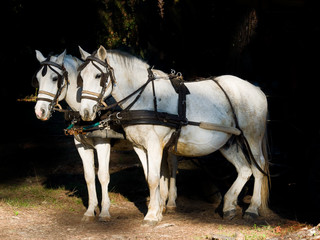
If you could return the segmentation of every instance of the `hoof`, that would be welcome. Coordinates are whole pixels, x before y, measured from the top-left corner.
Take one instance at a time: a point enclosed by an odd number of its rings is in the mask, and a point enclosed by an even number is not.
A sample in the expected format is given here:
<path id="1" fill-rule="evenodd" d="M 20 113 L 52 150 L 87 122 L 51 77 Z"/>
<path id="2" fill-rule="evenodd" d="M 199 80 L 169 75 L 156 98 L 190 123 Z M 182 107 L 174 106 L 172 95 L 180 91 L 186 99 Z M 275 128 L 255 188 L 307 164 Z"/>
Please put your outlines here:
<path id="1" fill-rule="evenodd" d="M 158 224 L 158 221 L 150 220 L 144 220 L 144 223 L 141 225 L 148 226 L 154 226 Z"/>
<path id="2" fill-rule="evenodd" d="M 175 206 L 168 206 L 166 207 L 167 209 L 167 213 L 177 212 L 176 211 L 177 207 Z"/>
<path id="3" fill-rule="evenodd" d="M 167 213 L 167 209 L 168 211 L 167 207 L 163 207 L 162 211 L 162 215 L 163 214 Z"/>
<path id="4" fill-rule="evenodd" d="M 227 211 L 223 213 L 223 218 L 227 220 L 232 220 L 236 215 L 236 211 L 234 208 L 233 210 Z"/>
<path id="5" fill-rule="evenodd" d="M 111 216 L 109 212 L 110 211 L 104 211 L 100 213 L 99 216 L 99 221 L 101 222 L 105 222 L 110 220 Z"/>
<path id="6" fill-rule="evenodd" d="M 250 212 L 245 212 L 244 216 L 243 217 L 244 219 L 249 221 L 256 220 L 258 218 L 258 214 Z"/>
<path id="7" fill-rule="evenodd" d="M 109 216 L 99 216 L 99 221 L 102 222 L 106 222 L 110 220 L 112 218 Z"/>
<path id="8" fill-rule="evenodd" d="M 84 215 L 81 220 L 83 222 L 89 222 L 94 221 L 95 217 L 96 216 L 88 216 Z"/>

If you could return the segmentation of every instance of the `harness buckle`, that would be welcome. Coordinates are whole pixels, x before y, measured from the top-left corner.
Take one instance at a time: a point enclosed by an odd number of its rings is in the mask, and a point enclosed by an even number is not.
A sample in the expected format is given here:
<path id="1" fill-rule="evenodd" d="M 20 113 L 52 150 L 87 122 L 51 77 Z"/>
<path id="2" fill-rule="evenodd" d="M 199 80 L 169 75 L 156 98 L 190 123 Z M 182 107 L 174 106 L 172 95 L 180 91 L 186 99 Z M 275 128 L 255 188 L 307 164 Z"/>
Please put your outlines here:
<path id="1" fill-rule="evenodd" d="M 183 119 L 181 122 L 180 120 L 180 125 L 183 126 L 190 124 L 189 123 L 188 119 L 187 118 Z"/>
<path id="2" fill-rule="evenodd" d="M 100 130 L 104 129 L 109 130 L 110 130 L 110 126 L 109 122 L 111 121 L 110 115 L 109 114 L 108 118 L 105 119 L 99 122 L 100 123 L 99 126 Z"/>

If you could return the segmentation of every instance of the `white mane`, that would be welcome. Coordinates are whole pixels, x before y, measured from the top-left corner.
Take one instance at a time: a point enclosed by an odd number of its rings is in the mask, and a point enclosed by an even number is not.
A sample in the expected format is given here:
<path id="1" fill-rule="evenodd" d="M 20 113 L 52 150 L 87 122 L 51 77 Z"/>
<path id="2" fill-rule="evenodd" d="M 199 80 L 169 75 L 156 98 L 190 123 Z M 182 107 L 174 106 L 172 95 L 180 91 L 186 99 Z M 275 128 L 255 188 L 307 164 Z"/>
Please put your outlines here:
<path id="1" fill-rule="evenodd" d="M 119 50 L 109 50 L 108 53 L 108 58 L 109 60 L 122 66 L 131 71 L 137 71 L 137 69 L 143 68 L 145 69 L 150 67 L 146 62 L 141 59 L 130 54 Z"/>
<path id="2" fill-rule="evenodd" d="M 82 61 L 79 59 L 71 55 L 66 55 L 64 59 L 64 66 L 67 68 L 72 68 L 72 71 L 77 74 L 77 70 L 78 66 L 82 64 Z"/>

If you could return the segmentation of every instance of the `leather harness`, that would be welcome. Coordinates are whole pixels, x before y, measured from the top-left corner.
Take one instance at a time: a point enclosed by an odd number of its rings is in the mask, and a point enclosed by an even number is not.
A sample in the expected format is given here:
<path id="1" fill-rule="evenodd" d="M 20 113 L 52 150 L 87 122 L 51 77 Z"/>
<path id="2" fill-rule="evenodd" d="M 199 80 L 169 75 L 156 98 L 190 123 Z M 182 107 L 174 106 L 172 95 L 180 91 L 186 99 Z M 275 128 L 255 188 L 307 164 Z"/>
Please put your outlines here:
<path id="1" fill-rule="evenodd" d="M 169 78 L 178 96 L 178 115 L 162 112 L 158 112 L 157 107 L 157 102 L 154 83 L 155 78 L 151 68 L 148 68 L 148 80 L 138 89 L 123 99 L 109 106 L 96 106 L 98 111 L 105 110 L 110 110 L 101 117 L 104 126 L 109 126 L 109 123 L 122 125 L 123 127 L 134 125 L 146 124 L 167 126 L 175 129 L 165 147 L 167 149 L 174 146 L 175 153 L 177 150 L 177 145 L 182 126 L 191 125 L 200 126 L 201 122 L 195 122 L 189 121 L 186 117 L 186 95 L 190 93 L 181 76 L 173 74 L 169 75 Z M 259 165 L 256 161 L 251 150 L 250 146 L 239 125 L 237 117 L 231 101 L 228 95 L 218 81 L 214 79 L 210 79 L 215 82 L 223 92 L 227 99 L 230 105 L 235 123 L 235 127 L 240 130 L 240 134 L 231 138 L 233 142 L 235 138 L 237 144 L 242 150 L 246 159 L 251 166 L 252 162 L 262 174 L 269 176 Z M 79 68 L 80 72 L 90 61 L 103 74 L 105 78 L 103 82 L 107 81 L 109 75 L 111 79 L 108 85 L 112 82 L 112 87 L 116 80 L 113 74 L 113 70 L 105 59 L 105 63 L 95 56 L 95 52 L 90 56 L 86 60 Z M 151 81 L 153 95 L 154 111 L 140 110 L 130 110 L 140 97 L 146 87 Z M 126 101 L 135 95 L 138 94 L 135 98 L 124 110 L 115 112 L 111 111 L 121 103 Z M 96 97 L 95 99 L 98 105 L 107 87 L 105 83 L 102 87 L 102 91 L 97 99 Z M 96 61 L 106 68 L 106 73 L 104 73 L 94 62 Z M 82 98 L 89 98 L 85 96 Z"/>
<path id="2" fill-rule="evenodd" d="M 155 94 L 154 77 L 152 70 L 148 68 L 148 81 L 135 91 L 120 101 L 108 106 L 103 102 L 103 95 L 110 84 L 113 86 L 116 82 L 114 75 L 113 69 L 107 61 L 102 61 L 96 57 L 94 57 L 95 53 L 85 59 L 87 60 L 79 67 L 79 71 L 77 83 L 80 88 L 83 81 L 80 75 L 81 70 L 85 68 L 90 61 L 101 73 L 100 85 L 102 89 L 100 93 L 95 93 L 88 91 L 81 92 L 92 96 L 82 96 L 81 99 L 88 99 L 97 101 L 96 110 L 110 110 L 101 117 L 101 125 L 105 126 L 103 121 L 107 121 L 107 126 L 115 124 L 125 126 L 144 124 L 161 125 L 176 129 L 173 133 L 165 148 L 174 147 L 177 152 L 177 144 L 180 134 L 182 126 L 190 125 L 201 126 L 200 122 L 189 121 L 186 117 L 186 95 L 191 94 L 185 85 L 181 75 L 170 74 L 169 77 L 173 87 L 178 95 L 178 114 L 171 114 L 163 112 L 158 112 L 157 107 L 157 99 Z M 62 66 L 49 60 L 49 56 L 46 60 L 40 63 L 41 66 L 39 70 L 43 67 L 42 76 L 45 76 L 48 67 L 58 75 L 58 90 L 56 95 L 45 91 L 39 91 L 39 93 L 53 97 L 53 99 L 45 98 L 36 98 L 39 100 L 50 102 L 50 112 L 57 110 L 61 112 L 65 112 L 65 117 L 74 120 L 79 118 L 78 112 L 62 109 L 58 103 L 58 99 L 61 93 L 63 88 L 69 84 L 68 79 L 68 73 L 63 65 Z M 241 148 L 249 164 L 253 162 L 260 172 L 267 176 L 269 175 L 262 170 L 253 155 L 248 142 L 239 126 L 236 114 L 230 99 L 225 91 L 219 83 L 213 78 L 212 80 L 217 84 L 224 93 L 230 105 L 233 115 L 235 123 L 235 127 L 240 130 L 240 135 L 233 137 Z M 140 110 L 130 110 L 140 97 L 146 87 L 151 82 L 152 86 L 154 107 L 154 111 Z M 137 93 L 135 98 L 124 110 L 115 112 L 115 108 L 121 103 L 126 101 Z M 39 87 L 35 74 L 32 80 L 32 85 L 37 88 Z M 97 62 L 107 69 L 106 73 L 94 62 Z M 53 67 L 60 69 L 62 74 L 58 73 Z M 64 79 L 66 82 L 65 86 L 62 84 Z M 109 77 L 110 77 L 110 82 L 106 84 Z M 60 109 L 55 109 L 56 105 Z"/>
<path id="3" fill-rule="evenodd" d="M 52 100 L 51 98 L 41 97 L 37 97 L 36 101 L 45 101 L 50 103 L 49 108 L 50 113 L 51 115 L 52 111 L 57 110 L 63 112 L 68 111 L 62 109 L 58 102 L 63 89 L 69 84 L 68 77 L 68 73 L 65 68 L 63 64 L 61 65 L 58 64 L 52 61 L 50 61 L 50 55 L 46 60 L 40 63 L 40 67 L 38 71 L 35 73 L 32 79 L 32 86 L 36 88 L 39 88 L 39 83 L 36 77 L 36 74 L 43 68 L 41 73 L 43 77 L 44 76 L 45 76 L 47 72 L 47 68 L 50 68 L 53 72 L 57 74 L 57 85 L 58 89 L 56 94 L 41 90 L 39 90 L 38 95 L 41 94 L 46 95 L 52 97 Z M 63 72 L 61 74 L 52 67 L 56 67 Z M 59 108 L 54 108 L 57 106 Z M 62 83 L 65 81 L 65 84 Z"/>

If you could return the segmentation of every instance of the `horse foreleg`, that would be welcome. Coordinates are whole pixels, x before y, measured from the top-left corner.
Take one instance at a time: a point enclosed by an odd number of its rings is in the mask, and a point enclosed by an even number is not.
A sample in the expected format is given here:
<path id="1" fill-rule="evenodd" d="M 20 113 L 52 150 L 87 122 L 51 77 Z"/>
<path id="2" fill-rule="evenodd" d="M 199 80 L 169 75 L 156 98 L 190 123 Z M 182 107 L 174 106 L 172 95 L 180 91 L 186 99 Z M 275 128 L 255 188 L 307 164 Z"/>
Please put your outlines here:
<path id="1" fill-rule="evenodd" d="M 98 162 L 99 164 L 98 177 L 101 185 L 102 193 L 101 211 L 99 217 L 99 221 L 105 221 L 111 218 L 109 211 L 110 205 L 110 201 L 108 193 L 108 186 L 110 179 L 109 169 L 110 153 L 110 140 L 108 139 L 101 139 L 97 138 L 96 140 L 95 138 L 95 148 L 97 152 Z"/>
<path id="2" fill-rule="evenodd" d="M 75 139 L 74 139 L 76 147 L 82 160 L 83 164 L 85 181 L 86 181 L 88 193 L 88 198 L 89 198 L 87 211 L 85 212 L 83 217 L 82 220 L 85 221 L 93 220 L 95 216 L 95 210 L 98 209 L 98 201 L 96 192 L 95 179 L 94 157 L 94 152 L 92 148 L 86 148 L 82 143 Z"/>
<path id="3" fill-rule="evenodd" d="M 226 149 L 224 148 L 220 150 L 222 154 L 226 157 L 226 159 L 234 165 L 238 173 L 237 179 L 235 181 L 227 192 L 224 197 L 224 201 L 223 212 L 225 218 L 230 220 L 234 218 L 236 214 L 237 200 L 240 193 L 243 187 L 248 180 L 252 174 L 251 168 L 246 161 L 244 156 L 241 150 L 234 145 L 233 145 Z"/>
<path id="4" fill-rule="evenodd" d="M 147 214 L 144 219 L 146 221 L 150 223 L 155 223 L 162 220 L 162 213 L 164 205 L 160 195 L 160 173 L 161 163 L 163 151 L 160 144 L 157 144 L 157 141 L 150 141 L 147 150 L 148 157 L 149 163 L 149 170 L 147 178 L 150 194 L 150 200 Z"/>

